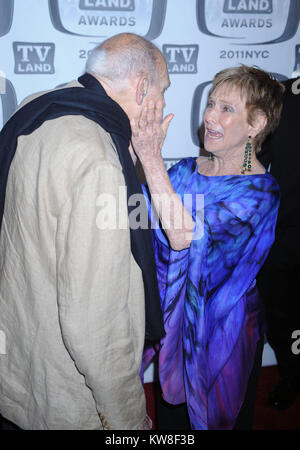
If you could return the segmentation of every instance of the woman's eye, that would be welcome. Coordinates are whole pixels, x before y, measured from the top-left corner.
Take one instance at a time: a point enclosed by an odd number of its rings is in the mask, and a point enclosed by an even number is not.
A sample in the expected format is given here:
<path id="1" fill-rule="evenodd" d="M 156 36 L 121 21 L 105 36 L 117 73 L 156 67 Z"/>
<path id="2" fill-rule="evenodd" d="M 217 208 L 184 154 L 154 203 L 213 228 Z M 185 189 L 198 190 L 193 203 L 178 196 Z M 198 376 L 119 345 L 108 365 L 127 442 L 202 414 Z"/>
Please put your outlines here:
<path id="1" fill-rule="evenodd" d="M 232 108 L 228 106 L 224 106 L 224 108 L 223 108 L 225 112 L 233 112 L 233 109 Z"/>

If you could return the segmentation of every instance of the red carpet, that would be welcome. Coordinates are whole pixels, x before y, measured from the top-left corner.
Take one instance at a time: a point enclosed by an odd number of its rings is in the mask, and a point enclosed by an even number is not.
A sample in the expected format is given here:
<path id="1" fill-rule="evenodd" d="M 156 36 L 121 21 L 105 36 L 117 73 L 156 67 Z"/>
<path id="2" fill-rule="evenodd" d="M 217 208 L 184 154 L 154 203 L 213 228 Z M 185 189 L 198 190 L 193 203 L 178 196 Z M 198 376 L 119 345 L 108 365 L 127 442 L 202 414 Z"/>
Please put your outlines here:
<path id="1" fill-rule="evenodd" d="M 268 366 L 261 369 L 257 392 L 254 422 L 253 430 L 300 430 L 300 394 L 298 395 L 297 400 L 289 409 L 281 411 L 277 411 L 270 408 L 267 404 L 268 393 L 276 384 L 278 380 L 277 366 Z M 147 403 L 147 411 L 153 422 L 153 429 L 155 429 L 155 404 L 154 395 L 155 383 L 148 383 L 144 385 Z"/>
<path id="2" fill-rule="evenodd" d="M 267 405 L 268 392 L 275 386 L 278 380 L 278 372 L 276 366 L 269 366 L 261 369 L 256 399 L 255 415 L 253 428 L 256 430 L 300 430 L 300 394 L 298 395 L 297 400 L 291 407 L 285 410 L 279 411 L 274 410 Z"/>

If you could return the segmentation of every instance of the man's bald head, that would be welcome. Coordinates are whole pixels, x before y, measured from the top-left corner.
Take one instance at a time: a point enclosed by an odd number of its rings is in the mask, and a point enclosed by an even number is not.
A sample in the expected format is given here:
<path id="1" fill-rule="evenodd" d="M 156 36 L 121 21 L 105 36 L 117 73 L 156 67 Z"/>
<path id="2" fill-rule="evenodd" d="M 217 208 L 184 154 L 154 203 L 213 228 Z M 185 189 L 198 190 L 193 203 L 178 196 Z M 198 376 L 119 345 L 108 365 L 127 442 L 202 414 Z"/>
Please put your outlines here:
<path id="1" fill-rule="evenodd" d="M 170 83 L 166 62 L 162 54 L 155 45 L 143 38 L 137 35 L 128 33 L 121 33 L 103 42 L 100 46 L 93 50 L 87 62 L 86 71 L 95 77 L 106 91 L 107 95 L 120 105 L 126 113 L 130 119 L 139 117 L 145 102 L 153 101 L 154 103 L 161 102 L 164 104 L 164 94 Z"/>
<path id="2" fill-rule="evenodd" d="M 133 77 L 137 78 L 144 75 L 148 76 L 151 84 L 156 82 L 157 73 L 162 65 L 165 64 L 164 59 L 160 51 L 155 45 L 143 38 L 134 34 L 128 33 L 123 33 L 112 37 L 103 42 L 101 45 L 93 50 L 88 59 L 86 66 L 86 71 L 91 74 L 109 81 L 118 83 L 121 89 L 127 81 Z"/>

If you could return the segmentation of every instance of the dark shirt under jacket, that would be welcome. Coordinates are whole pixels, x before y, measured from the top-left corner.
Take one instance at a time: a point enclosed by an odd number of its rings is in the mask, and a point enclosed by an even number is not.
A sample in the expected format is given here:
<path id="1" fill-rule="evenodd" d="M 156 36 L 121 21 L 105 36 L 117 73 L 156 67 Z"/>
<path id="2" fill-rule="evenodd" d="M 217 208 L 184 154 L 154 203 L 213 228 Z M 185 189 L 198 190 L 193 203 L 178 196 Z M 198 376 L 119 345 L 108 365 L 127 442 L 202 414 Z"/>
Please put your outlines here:
<path id="1" fill-rule="evenodd" d="M 264 144 L 258 157 L 263 165 L 267 168 L 271 162 L 270 172 L 279 183 L 281 194 L 281 201 L 278 215 L 276 235 L 276 239 L 282 242 L 285 248 L 285 255 L 290 259 L 300 262 L 300 170 L 300 141 L 299 137 L 300 127 L 300 78 L 284 81 L 285 89 L 283 106 L 280 123 L 276 131 Z"/>
<path id="2" fill-rule="evenodd" d="M 284 81 L 285 89 L 283 107 L 280 123 L 274 134 L 263 146 L 259 159 L 267 168 L 271 162 L 270 172 L 278 182 L 281 190 L 281 199 L 274 243 L 257 279 L 258 288 L 265 304 L 267 327 L 267 338 L 275 353 L 278 364 L 279 373 L 281 377 L 287 377 L 300 376 L 300 357 L 291 351 L 292 340 L 291 338 L 293 331 L 299 329 L 300 307 L 300 292 L 299 287 L 300 265 L 300 146 L 299 142 L 300 120 L 300 78 Z"/>

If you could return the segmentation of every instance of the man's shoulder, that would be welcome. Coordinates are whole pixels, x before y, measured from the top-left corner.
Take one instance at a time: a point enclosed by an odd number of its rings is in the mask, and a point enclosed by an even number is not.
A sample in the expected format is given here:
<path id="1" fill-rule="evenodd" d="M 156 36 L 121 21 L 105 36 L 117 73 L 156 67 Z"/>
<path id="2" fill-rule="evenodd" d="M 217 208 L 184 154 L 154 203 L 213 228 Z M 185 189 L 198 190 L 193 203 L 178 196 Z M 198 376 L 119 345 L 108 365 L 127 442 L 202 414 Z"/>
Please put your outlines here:
<path id="1" fill-rule="evenodd" d="M 30 102 L 37 98 L 50 92 L 66 88 L 78 87 L 82 87 L 82 85 L 76 80 L 72 80 L 72 81 L 62 84 L 54 88 L 41 91 L 33 93 L 24 98 L 18 106 L 17 110 L 18 110 Z"/>
<path id="2" fill-rule="evenodd" d="M 37 148 L 39 153 L 47 153 L 51 154 L 51 158 L 58 161 L 69 157 L 80 162 L 83 158 L 89 164 L 93 161 L 112 163 L 119 167 L 119 163 L 116 150 L 110 134 L 106 131 L 97 123 L 91 119 L 80 114 L 78 110 L 73 113 L 71 112 L 57 117 L 45 118 L 44 122 L 30 134 L 21 138 L 19 141 L 20 145 L 33 146 Z M 76 80 L 60 85 L 53 89 L 36 93 L 29 96 L 24 99 L 20 107 L 24 106 L 30 102 L 45 94 L 53 92 L 60 89 L 75 88 L 80 88 L 83 86 Z"/>
<path id="3" fill-rule="evenodd" d="M 37 128 L 32 135 L 44 138 L 49 134 L 54 132 L 56 141 L 57 143 L 76 140 L 79 143 L 84 142 L 86 146 L 93 141 L 110 144 L 111 140 L 110 136 L 99 124 L 85 116 L 74 112 L 75 113 L 63 114 L 57 117 L 52 117 L 50 120 L 46 118 L 42 125 Z M 53 89 L 37 92 L 30 95 L 23 100 L 18 109 L 36 99 L 46 94 L 63 89 L 74 88 L 79 88 L 83 87 L 77 80 L 73 80 L 68 83 L 62 84 Z"/>
<path id="4" fill-rule="evenodd" d="M 75 158 L 77 154 L 80 158 L 100 160 L 111 160 L 115 161 L 117 154 L 110 134 L 104 130 L 101 126 L 92 120 L 80 115 L 66 115 L 44 122 L 32 135 L 33 139 L 42 143 L 41 150 L 50 151 L 54 156 L 61 157 L 65 154 L 72 154 Z"/>

